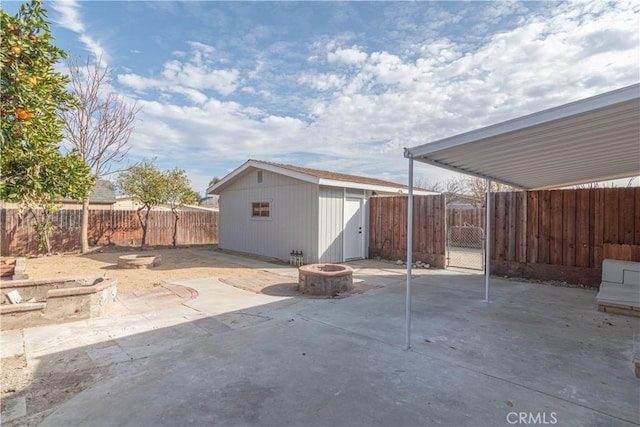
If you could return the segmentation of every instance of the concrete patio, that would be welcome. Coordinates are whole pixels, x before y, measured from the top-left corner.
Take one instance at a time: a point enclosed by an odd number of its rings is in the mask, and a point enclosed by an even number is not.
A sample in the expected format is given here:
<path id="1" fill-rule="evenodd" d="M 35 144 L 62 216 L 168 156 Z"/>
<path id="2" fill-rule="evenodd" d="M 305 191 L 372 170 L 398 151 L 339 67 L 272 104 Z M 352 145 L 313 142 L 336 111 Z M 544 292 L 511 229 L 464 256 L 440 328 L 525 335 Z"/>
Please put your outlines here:
<path id="1" fill-rule="evenodd" d="M 351 263 L 355 278 L 370 286 L 364 293 L 336 299 L 317 299 L 259 294 L 228 285 L 214 278 L 175 282 L 165 293 L 122 297 L 116 313 L 104 318 L 2 333 L 2 358 L 24 351 L 30 366 L 55 373 L 70 371 L 74 364 L 103 370 L 99 379 L 90 387 L 46 413 L 42 426 L 126 425 L 138 426 L 225 425 L 292 426 L 490 426 L 530 424 L 627 426 L 640 423 L 640 380 L 635 378 L 631 362 L 634 333 L 639 332 L 640 319 L 595 311 L 595 291 L 493 279 L 491 303 L 484 303 L 484 283 L 481 275 L 439 270 L 417 270 L 414 281 L 412 349 L 404 349 L 405 283 L 404 266 L 368 260 Z M 220 253 L 209 254 L 280 275 L 283 283 L 295 281 L 296 269 Z M 28 405 L 23 405 L 27 418 L 8 419 L 8 413 L 3 414 L 3 425 L 20 425 L 31 416 Z M 16 400 L 12 414 L 20 413 L 21 403 Z M 181 285 L 198 291 L 196 299 Z"/>

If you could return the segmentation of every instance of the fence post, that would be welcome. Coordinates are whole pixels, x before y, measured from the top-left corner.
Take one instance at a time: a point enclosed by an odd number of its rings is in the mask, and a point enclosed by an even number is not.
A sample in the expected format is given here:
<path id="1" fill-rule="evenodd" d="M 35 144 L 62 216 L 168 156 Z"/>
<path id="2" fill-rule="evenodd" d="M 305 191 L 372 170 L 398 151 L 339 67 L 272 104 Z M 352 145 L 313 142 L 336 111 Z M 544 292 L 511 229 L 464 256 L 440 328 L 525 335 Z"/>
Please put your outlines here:
<path id="1" fill-rule="evenodd" d="M 491 238 L 491 217 L 490 213 L 491 199 L 491 180 L 487 179 L 486 182 L 487 187 L 486 194 L 486 222 L 485 241 L 486 251 L 485 255 L 486 259 L 485 264 L 485 302 L 489 302 L 489 293 L 490 271 L 491 246 L 490 242 Z"/>
<path id="2" fill-rule="evenodd" d="M 406 295 L 406 350 L 410 349 L 411 345 L 410 339 L 411 325 L 411 287 L 412 263 L 413 241 L 413 159 L 409 158 L 408 190 L 407 223 L 407 272 Z"/>

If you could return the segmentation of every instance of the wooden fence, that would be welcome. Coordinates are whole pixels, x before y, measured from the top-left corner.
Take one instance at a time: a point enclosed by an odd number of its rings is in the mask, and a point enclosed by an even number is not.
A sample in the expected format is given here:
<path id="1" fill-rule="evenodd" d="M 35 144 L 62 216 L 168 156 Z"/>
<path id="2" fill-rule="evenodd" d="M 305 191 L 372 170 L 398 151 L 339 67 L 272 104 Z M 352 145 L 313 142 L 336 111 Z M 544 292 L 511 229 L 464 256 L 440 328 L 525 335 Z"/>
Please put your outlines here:
<path id="1" fill-rule="evenodd" d="M 139 246 L 141 242 L 142 232 L 135 210 L 89 210 L 89 245 Z M 38 239 L 33 227 L 33 217 L 21 213 L 16 209 L 0 209 L 0 255 L 6 256 L 19 254 L 32 255 L 41 252 L 38 248 Z M 177 236 L 177 244 L 181 245 L 218 243 L 218 211 L 186 211 L 180 213 Z M 65 209 L 53 213 L 52 222 L 54 226 L 52 238 L 52 251 L 63 252 L 79 249 L 80 245 L 81 210 Z M 152 211 L 147 236 L 147 244 L 152 245 L 171 245 L 173 232 L 173 214 L 169 211 Z"/>
<path id="2" fill-rule="evenodd" d="M 407 226 L 407 196 L 397 196 L 395 197 L 371 197 L 370 202 L 370 220 L 369 257 L 381 257 L 387 259 L 397 259 L 406 260 Z M 430 264 L 439 268 L 445 268 L 445 224 L 444 220 L 445 196 L 441 195 L 431 195 L 429 196 L 414 196 L 413 258 Z"/>
<path id="3" fill-rule="evenodd" d="M 455 208 L 447 207 L 446 219 L 447 227 L 456 226 L 476 226 L 485 228 L 486 220 L 485 221 L 486 211 L 483 207 L 473 208 Z"/>
<path id="4" fill-rule="evenodd" d="M 492 273 L 595 285 L 600 284 L 602 260 L 606 258 L 640 261 L 640 188 L 601 188 L 593 189 L 538 191 L 523 193 L 498 193 L 494 195 L 491 214 L 494 219 L 492 230 Z"/>
<path id="5" fill-rule="evenodd" d="M 606 258 L 640 261 L 640 188 L 585 189 L 500 193 L 492 194 L 491 213 L 492 223 L 491 244 L 492 274 L 506 275 L 544 280 L 554 280 L 593 285 L 600 283 L 602 260 Z M 446 221 L 448 226 L 469 224 L 485 227 L 484 209 L 448 210 L 445 218 L 442 196 L 415 196 L 414 201 L 414 259 L 426 261 L 437 267 L 444 266 L 446 232 L 443 225 Z M 406 197 L 378 197 L 371 200 L 370 256 L 380 256 L 393 259 L 406 259 Z"/>

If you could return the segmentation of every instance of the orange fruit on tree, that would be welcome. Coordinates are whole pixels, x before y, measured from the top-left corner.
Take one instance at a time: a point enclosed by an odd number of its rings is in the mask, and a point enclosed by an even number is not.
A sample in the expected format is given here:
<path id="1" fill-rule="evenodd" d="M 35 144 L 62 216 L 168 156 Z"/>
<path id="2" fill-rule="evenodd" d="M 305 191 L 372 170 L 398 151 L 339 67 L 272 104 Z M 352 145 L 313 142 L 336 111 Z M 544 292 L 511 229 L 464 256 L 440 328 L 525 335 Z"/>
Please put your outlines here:
<path id="1" fill-rule="evenodd" d="M 21 48 L 17 46 L 13 46 L 11 49 L 11 50 L 14 54 L 19 55 L 21 52 Z"/>
<path id="2" fill-rule="evenodd" d="M 20 120 L 28 120 L 33 118 L 34 117 L 34 113 L 30 112 L 27 111 L 22 108 L 17 108 L 16 110 L 16 114 Z"/>

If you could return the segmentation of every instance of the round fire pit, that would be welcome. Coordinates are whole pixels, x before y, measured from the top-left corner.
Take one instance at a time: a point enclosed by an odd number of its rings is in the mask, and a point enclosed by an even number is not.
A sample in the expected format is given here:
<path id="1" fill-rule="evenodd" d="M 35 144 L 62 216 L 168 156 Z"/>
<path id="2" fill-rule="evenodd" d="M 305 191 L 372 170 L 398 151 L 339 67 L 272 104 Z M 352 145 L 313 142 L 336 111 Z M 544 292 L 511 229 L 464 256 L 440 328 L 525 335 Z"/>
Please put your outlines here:
<path id="1" fill-rule="evenodd" d="M 334 296 L 342 292 L 347 292 L 353 289 L 353 281 L 352 277 L 353 271 L 352 267 L 335 264 L 310 264 L 299 267 L 299 289 L 302 293 L 315 296 Z"/>
<path id="2" fill-rule="evenodd" d="M 125 269 L 143 269 L 160 265 L 161 256 L 154 254 L 133 254 L 131 255 L 126 255 L 118 257 L 118 268 Z"/>

